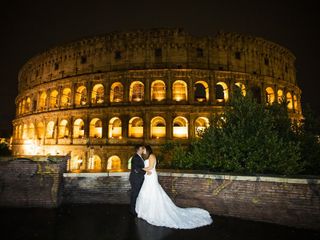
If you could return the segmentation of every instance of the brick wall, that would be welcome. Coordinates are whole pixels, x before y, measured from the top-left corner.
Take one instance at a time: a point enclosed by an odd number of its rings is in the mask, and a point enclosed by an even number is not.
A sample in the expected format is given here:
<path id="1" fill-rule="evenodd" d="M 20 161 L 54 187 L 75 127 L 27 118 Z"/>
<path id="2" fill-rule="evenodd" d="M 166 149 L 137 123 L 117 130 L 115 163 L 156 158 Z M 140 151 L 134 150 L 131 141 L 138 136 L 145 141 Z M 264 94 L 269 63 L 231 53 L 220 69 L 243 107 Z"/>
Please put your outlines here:
<path id="1" fill-rule="evenodd" d="M 63 174 L 66 170 L 66 162 L 64 157 L 57 157 L 54 159 L 50 159 L 56 162 L 47 161 L 46 158 L 40 159 L 9 159 L 5 161 L 3 160 L 0 161 L 0 206 L 21 207 L 56 207 L 61 203 Z"/>
<path id="2" fill-rule="evenodd" d="M 214 215 L 219 215 L 230 216 L 259 221 L 263 221 L 292 226 L 315 229 L 320 229 L 320 179 L 301 179 L 269 177 L 236 176 L 205 174 L 183 173 L 159 172 L 159 181 L 165 190 L 178 206 L 185 207 L 199 207 L 207 209 Z M 63 203 L 129 203 L 130 185 L 128 179 L 128 173 L 99 173 L 95 174 L 89 173 L 65 173 L 64 176 L 65 181 Z"/>

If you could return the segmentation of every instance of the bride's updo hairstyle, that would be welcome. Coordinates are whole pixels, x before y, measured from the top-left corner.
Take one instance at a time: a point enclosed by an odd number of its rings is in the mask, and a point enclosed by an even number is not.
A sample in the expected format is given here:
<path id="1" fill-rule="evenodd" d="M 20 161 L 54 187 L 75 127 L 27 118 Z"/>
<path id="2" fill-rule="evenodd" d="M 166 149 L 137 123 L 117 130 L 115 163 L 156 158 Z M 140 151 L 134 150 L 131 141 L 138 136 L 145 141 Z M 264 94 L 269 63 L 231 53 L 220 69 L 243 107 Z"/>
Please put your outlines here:
<path id="1" fill-rule="evenodd" d="M 146 151 L 146 158 L 147 160 L 152 153 L 153 153 L 152 149 L 150 145 L 146 145 L 145 147 Z"/>

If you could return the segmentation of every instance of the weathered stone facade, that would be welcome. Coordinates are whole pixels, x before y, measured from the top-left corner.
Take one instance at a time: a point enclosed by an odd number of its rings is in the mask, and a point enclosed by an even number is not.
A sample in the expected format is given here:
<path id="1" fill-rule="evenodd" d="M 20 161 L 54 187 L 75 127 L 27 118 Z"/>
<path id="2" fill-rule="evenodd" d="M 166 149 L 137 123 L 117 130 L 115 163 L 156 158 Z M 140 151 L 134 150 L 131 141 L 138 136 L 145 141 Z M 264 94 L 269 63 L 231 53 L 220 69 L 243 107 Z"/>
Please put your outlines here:
<path id="1" fill-rule="evenodd" d="M 19 74 L 19 94 L 16 99 L 17 116 L 14 122 L 13 151 L 15 155 L 44 154 L 64 154 L 71 152 L 72 159 L 68 166 L 69 170 L 86 170 L 127 169 L 128 160 L 132 153 L 132 146 L 137 143 L 151 144 L 156 150 L 168 140 L 177 140 L 183 143 L 196 136 L 198 130 L 208 126 L 210 117 L 222 111 L 225 103 L 231 99 L 234 87 L 239 87 L 244 93 L 250 88 L 258 101 L 264 104 L 270 104 L 283 98 L 287 100 L 290 116 L 294 119 L 302 119 L 300 101 L 301 91 L 297 85 L 293 54 L 285 48 L 261 38 L 232 33 L 219 33 L 214 36 L 206 37 L 193 36 L 180 29 L 153 29 L 145 31 L 118 32 L 85 39 L 53 48 L 30 59 L 22 68 Z"/>

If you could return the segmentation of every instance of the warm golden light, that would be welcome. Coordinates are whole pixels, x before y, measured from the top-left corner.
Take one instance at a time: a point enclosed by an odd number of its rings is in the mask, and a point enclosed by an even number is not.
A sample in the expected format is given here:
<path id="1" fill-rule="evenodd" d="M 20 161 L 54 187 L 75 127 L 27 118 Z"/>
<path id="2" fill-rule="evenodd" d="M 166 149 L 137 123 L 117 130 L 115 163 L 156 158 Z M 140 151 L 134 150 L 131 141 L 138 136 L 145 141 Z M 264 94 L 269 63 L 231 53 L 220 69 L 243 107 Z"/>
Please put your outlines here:
<path id="1" fill-rule="evenodd" d="M 54 131 L 55 123 L 53 121 L 49 121 L 51 122 L 48 122 L 46 132 L 46 137 L 47 139 L 51 139 L 54 138 Z"/>
<path id="2" fill-rule="evenodd" d="M 185 82 L 181 80 L 178 80 L 173 83 L 172 88 L 173 100 L 178 101 L 187 100 L 187 86 L 186 82 Z"/>
<path id="3" fill-rule="evenodd" d="M 107 163 L 107 170 L 118 171 L 116 170 L 121 170 L 121 162 L 120 158 L 116 155 L 112 155 L 114 156 L 109 157 Z"/>
<path id="4" fill-rule="evenodd" d="M 135 81 L 131 83 L 130 87 L 129 96 L 129 100 L 134 102 L 138 102 L 144 100 L 144 84 L 142 82 L 138 81 Z"/>
<path id="5" fill-rule="evenodd" d="M 53 90 L 50 95 L 50 100 L 49 107 L 52 108 L 58 108 L 58 92 L 57 90 Z"/>
<path id="6" fill-rule="evenodd" d="M 275 95 L 274 91 L 271 87 L 267 87 L 266 90 L 266 103 L 268 104 L 272 104 L 275 100 Z"/>
<path id="7" fill-rule="evenodd" d="M 73 132 L 73 138 L 83 138 L 84 136 L 84 121 L 81 119 L 77 119 L 74 121 Z"/>
<path id="8" fill-rule="evenodd" d="M 246 96 L 246 89 L 245 84 L 241 83 L 242 82 L 238 82 L 234 84 L 236 85 L 234 86 L 237 86 L 240 90 L 243 96 Z"/>
<path id="9" fill-rule="evenodd" d="M 62 92 L 61 101 L 60 105 L 63 107 L 66 107 L 71 105 L 71 89 L 69 88 L 64 88 Z"/>
<path id="10" fill-rule="evenodd" d="M 287 107 L 289 108 L 287 109 L 291 109 L 289 110 L 293 109 L 293 105 L 292 94 L 289 92 L 287 92 L 286 97 L 286 99 L 288 103 Z"/>
<path id="11" fill-rule="evenodd" d="M 151 98 L 152 100 L 161 101 L 165 99 L 166 97 L 166 87 L 164 81 L 160 80 L 155 80 L 157 81 L 153 81 L 151 85 Z"/>
<path id="12" fill-rule="evenodd" d="M 87 101 L 87 90 L 85 86 L 81 86 L 77 88 L 75 96 L 75 105 L 77 106 L 86 105 Z"/>
<path id="13" fill-rule="evenodd" d="M 196 137 L 200 137 L 204 130 L 208 127 L 209 127 L 209 119 L 205 117 L 198 117 L 195 122 L 195 133 Z"/>
<path id="14" fill-rule="evenodd" d="M 94 104 L 100 104 L 104 102 L 104 86 L 101 84 L 98 84 L 94 85 L 92 92 L 91 98 L 91 102 Z"/>
<path id="15" fill-rule="evenodd" d="M 59 125 L 58 134 L 58 138 L 68 138 L 69 136 L 69 127 L 66 125 L 68 125 L 68 121 L 66 120 L 61 120 Z"/>
<path id="16" fill-rule="evenodd" d="M 182 117 L 176 117 L 173 121 L 173 137 L 180 138 L 188 138 L 188 122 L 186 118 Z"/>
<path id="17" fill-rule="evenodd" d="M 101 170 L 101 159 L 98 155 L 94 155 L 91 157 L 89 157 L 88 162 L 88 170 L 99 171 Z"/>
<path id="18" fill-rule="evenodd" d="M 224 102 L 228 101 L 229 95 L 228 87 L 226 83 L 224 82 L 218 82 L 216 85 L 216 98 L 217 102 Z"/>
<path id="19" fill-rule="evenodd" d="M 194 90 L 195 99 L 196 101 L 201 102 L 208 101 L 209 99 L 209 87 L 207 83 L 208 82 L 202 81 L 197 81 L 195 84 L 195 92 Z"/>
<path id="20" fill-rule="evenodd" d="M 151 121 L 151 129 L 150 127 L 151 133 L 151 138 L 155 138 L 157 139 L 162 138 L 166 136 L 166 123 L 164 118 L 162 117 L 154 117 Z"/>
<path id="21" fill-rule="evenodd" d="M 110 94 L 110 102 L 122 102 L 123 100 L 123 93 L 124 95 L 123 90 L 124 92 L 123 86 L 121 82 L 115 82 L 111 85 Z"/>
<path id="22" fill-rule="evenodd" d="M 115 118 L 110 119 L 109 124 L 109 138 L 121 138 L 122 136 L 122 124 L 121 120 L 117 117 L 113 117 Z"/>
<path id="23" fill-rule="evenodd" d="M 277 92 L 278 98 L 278 103 L 281 103 L 283 99 L 283 92 L 280 88 Z"/>
<path id="24" fill-rule="evenodd" d="M 89 128 L 90 133 L 90 137 L 93 138 L 102 138 L 102 121 L 100 119 L 96 118 L 95 118 L 91 120 L 90 125 L 90 130 Z"/>
<path id="25" fill-rule="evenodd" d="M 143 137 L 143 122 L 142 118 L 138 117 L 134 117 L 130 119 L 129 124 L 129 137 L 139 138 Z"/>
<path id="26" fill-rule="evenodd" d="M 47 102 L 46 104 L 47 99 L 47 95 L 46 92 L 42 92 L 40 96 L 39 101 L 38 109 L 41 110 L 41 111 L 46 109 L 46 106 Z"/>

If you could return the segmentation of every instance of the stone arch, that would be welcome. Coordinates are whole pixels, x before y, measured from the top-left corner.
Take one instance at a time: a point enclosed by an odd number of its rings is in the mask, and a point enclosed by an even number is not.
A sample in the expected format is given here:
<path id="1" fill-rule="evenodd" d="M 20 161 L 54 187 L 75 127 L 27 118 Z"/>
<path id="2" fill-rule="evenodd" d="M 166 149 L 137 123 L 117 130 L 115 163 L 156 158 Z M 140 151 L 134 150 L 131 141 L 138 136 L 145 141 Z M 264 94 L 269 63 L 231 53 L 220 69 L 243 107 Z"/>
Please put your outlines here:
<path id="1" fill-rule="evenodd" d="M 157 117 L 152 118 L 150 124 L 150 134 L 151 138 L 162 138 L 166 137 L 166 122 L 164 118 L 160 116 L 155 116 Z"/>
<path id="2" fill-rule="evenodd" d="M 64 120 L 61 120 L 59 124 L 58 137 L 60 139 L 64 138 L 68 138 L 69 136 L 69 130 L 68 121 L 66 119 L 62 119 Z"/>
<path id="3" fill-rule="evenodd" d="M 172 85 L 172 99 L 176 101 L 180 101 L 187 100 L 188 98 L 187 83 L 185 81 L 181 80 L 176 80 Z"/>
<path id="4" fill-rule="evenodd" d="M 49 107 L 52 108 L 58 108 L 58 91 L 56 90 L 52 90 L 50 94 Z"/>
<path id="5" fill-rule="evenodd" d="M 29 123 L 28 125 L 28 129 L 27 138 L 29 139 L 33 139 L 35 136 L 35 127 L 33 123 Z"/>
<path id="6" fill-rule="evenodd" d="M 278 89 L 277 93 L 278 103 L 281 103 L 283 100 L 283 96 L 284 98 L 283 94 L 283 90 L 279 89 Z"/>
<path id="7" fill-rule="evenodd" d="M 188 121 L 185 117 L 179 116 L 173 120 L 173 137 L 180 138 L 188 138 Z"/>
<path id="8" fill-rule="evenodd" d="M 46 104 L 47 100 L 47 93 L 44 91 L 40 94 L 39 101 L 38 109 L 41 111 L 45 110 L 46 108 L 47 102 Z"/>
<path id="9" fill-rule="evenodd" d="M 43 139 L 44 137 L 45 130 L 44 125 L 42 121 L 38 122 L 37 121 L 36 128 L 36 133 L 37 139 Z"/>
<path id="10" fill-rule="evenodd" d="M 202 102 L 209 101 L 209 87 L 207 82 L 203 81 L 198 81 L 195 83 L 194 96 L 195 100 L 198 102 Z"/>
<path id="11" fill-rule="evenodd" d="M 288 109 L 292 110 L 293 108 L 293 101 L 291 92 L 287 92 L 286 95 L 286 99 L 288 106 L 287 104 Z"/>
<path id="12" fill-rule="evenodd" d="M 59 104 L 63 107 L 66 107 L 71 105 L 71 89 L 69 88 L 64 88 L 62 92 L 61 99 L 61 103 Z"/>
<path id="13" fill-rule="evenodd" d="M 99 155 L 95 154 L 91 157 L 89 157 L 88 162 L 88 170 L 97 171 L 101 171 L 101 159 Z"/>
<path id="14" fill-rule="evenodd" d="M 144 84 L 140 81 L 133 81 L 130 85 L 129 97 L 129 101 L 134 102 L 139 102 L 144 100 Z"/>
<path id="15" fill-rule="evenodd" d="M 166 97 L 166 85 L 164 81 L 160 80 L 156 80 L 152 82 L 151 87 L 151 100 L 156 101 L 161 101 L 165 99 Z"/>
<path id="16" fill-rule="evenodd" d="M 91 120 L 90 125 L 89 134 L 91 138 L 102 138 L 102 122 L 99 118 L 95 118 Z"/>
<path id="17" fill-rule="evenodd" d="M 266 96 L 266 103 L 268 104 L 272 104 L 275 100 L 275 95 L 274 91 L 272 87 L 267 87 L 265 92 Z"/>
<path id="18" fill-rule="evenodd" d="M 110 138 L 122 138 L 122 122 L 120 118 L 118 117 L 114 117 L 109 120 L 108 136 Z"/>
<path id="19" fill-rule="evenodd" d="M 195 135 L 196 137 L 200 137 L 201 135 L 208 126 L 209 128 L 209 119 L 206 117 L 198 117 L 195 121 L 194 125 L 195 127 Z"/>
<path id="20" fill-rule="evenodd" d="M 244 84 L 240 82 L 236 82 L 235 85 L 240 90 L 242 95 L 245 96 L 246 96 L 246 88 L 245 84 Z"/>
<path id="21" fill-rule="evenodd" d="M 107 170 L 115 171 L 120 170 L 121 170 L 121 160 L 119 156 L 115 155 L 111 156 L 110 156 L 107 161 Z"/>
<path id="22" fill-rule="evenodd" d="M 79 118 L 75 120 L 73 126 L 73 138 L 84 138 L 84 121 L 80 118 Z"/>
<path id="23" fill-rule="evenodd" d="M 224 102 L 228 101 L 229 97 L 229 92 L 227 84 L 224 82 L 218 82 L 217 84 L 216 82 L 215 89 L 216 101 L 221 103 Z"/>
<path id="24" fill-rule="evenodd" d="M 82 106 L 87 104 L 87 89 L 86 87 L 82 85 L 83 86 L 79 86 L 76 91 L 75 98 L 75 105 L 78 106 Z"/>
<path id="25" fill-rule="evenodd" d="M 129 137 L 138 138 L 142 138 L 143 136 L 143 119 L 140 117 L 132 117 L 129 121 Z"/>
<path id="26" fill-rule="evenodd" d="M 111 85 L 110 92 L 110 102 L 123 102 L 124 99 L 123 95 L 124 97 L 124 88 L 122 83 L 120 82 L 115 82 Z"/>
<path id="27" fill-rule="evenodd" d="M 103 84 L 99 83 L 100 84 L 95 84 L 92 90 L 91 99 L 91 103 L 96 104 L 102 104 L 104 101 L 104 88 Z"/>
<path id="28" fill-rule="evenodd" d="M 46 137 L 47 139 L 51 139 L 54 138 L 54 131 L 55 125 L 54 121 L 50 121 L 47 123 L 46 132 Z"/>

